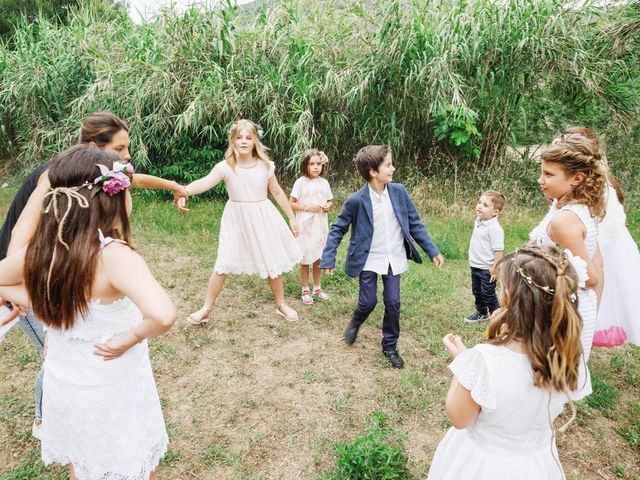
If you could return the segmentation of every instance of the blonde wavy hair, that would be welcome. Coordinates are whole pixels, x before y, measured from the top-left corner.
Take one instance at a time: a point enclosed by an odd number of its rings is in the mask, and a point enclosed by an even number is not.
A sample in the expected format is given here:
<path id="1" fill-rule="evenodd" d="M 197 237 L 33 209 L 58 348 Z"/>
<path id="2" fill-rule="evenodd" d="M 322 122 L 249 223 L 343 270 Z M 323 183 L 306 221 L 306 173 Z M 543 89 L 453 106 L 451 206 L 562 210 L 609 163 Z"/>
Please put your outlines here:
<path id="1" fill-rule="evenodd" d="M 253 122 L 247 119 L 241 119 L 232 124 L 230 129 L 228 139 L 228 147 L 224 155 L 224 159 L 234 171 L 237 164 L 237 158 L 238 154 L 235 149 L 234 144 L 234 139 L 242 130 L 247 129 L 249 130 L 254 140 L 254 148 L 252 154 L 260 161 L 264 162 L 265 165 L 268 169 L 270 160 L 268 153 L 268 149 L 261 141 L 259 131 L 260 127 Z"/>
<path id="2" fill-rule="evenodd" d="M 605 216 L 606 204 L 605 198 L 607 179 L 607 169 L 604 164 L 606 160 L 603 153 L 597 143 L 581 134 L 573 133 L 560 136 L 540 155 L 543 161 L 560 164 L 567 175 L 574 175 L 580 172 L 585 176 L 584 180 L 574 187 L 571 191 L 557 202 L 560 208 L 570 202 L 574 202 L 588 206 L 592 216 L 600 220 Z"/>
<path id="3" fill-rule="evenodd" d="M 578 312 L 578 278 L 564 251 L 554 247 L 545 247 L 529 244 L 502 258 L 499 264 L 499 277 L 501 284 L 501 307 L 494 315 L 488 328 L 488 342 L 497 345 L 518 341 L 522 343 L 534 371 L 534 384 L 542 388 L 566 392 L 578 388 L 578 368 L 581 357 L 581 342 L 582 322 Z"/>

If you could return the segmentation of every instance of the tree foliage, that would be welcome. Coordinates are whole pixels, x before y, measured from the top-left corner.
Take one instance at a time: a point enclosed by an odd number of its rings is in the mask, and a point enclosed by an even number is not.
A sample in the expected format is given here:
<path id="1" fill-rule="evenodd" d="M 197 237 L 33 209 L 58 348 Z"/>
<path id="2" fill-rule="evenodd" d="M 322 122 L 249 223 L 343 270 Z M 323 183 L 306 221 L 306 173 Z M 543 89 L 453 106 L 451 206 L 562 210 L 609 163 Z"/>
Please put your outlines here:
<path id="1" fill-rule="evenodd" d="M 207 170 L 224 149 L 229 123 L 244 116 L 262 124 L 275 159 L 295 169 L 301 152 L 312 145 L 324 149 L 339 163 L 347 162 L 363 144 L 391 143 L 396 155 L 433 169 L 432 150 L 446 151 L 460 166 L 475 165 L 486 168 L 503 155 L 504 147 L 518 139 L 545 137 L 559 127 L 585 119 L 624 132 L 637 125 L 640 100 L 636 7 L 610 8 L 588 4 L 577 10 L 558 0 L 459 1 L 447 0 L 370 2 L 356 1 L 287 0 L 248 11 L 231 5 L 206 12 L 191 10 L 180 17 L 168 10 L 154 24 L 134 25 L 124 11 L 96 1 L 71 10 L 66 26 L 44 19 L 36 26 L 23 20 L 12 39 L 14 46 L 0 45 L 0 156 L 29 165 L 75 142 L 80 118 L 97 110 L 111 110 L 130 122 L 135 163 L 187 180 Z"/>

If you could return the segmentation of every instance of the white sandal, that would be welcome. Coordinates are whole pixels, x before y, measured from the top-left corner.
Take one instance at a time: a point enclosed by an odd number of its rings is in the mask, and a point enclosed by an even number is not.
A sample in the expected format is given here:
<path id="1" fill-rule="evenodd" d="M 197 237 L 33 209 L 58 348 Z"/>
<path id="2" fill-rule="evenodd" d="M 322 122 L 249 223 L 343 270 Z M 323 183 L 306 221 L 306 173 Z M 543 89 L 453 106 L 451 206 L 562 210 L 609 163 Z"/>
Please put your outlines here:
<path id="1" fill-rule="evenodd" d="M 198 310 L 192 313 L 187 317 L 186 321 L 191 325 L 203 325 L 209 323 L 207 318 L 211 310 L 211 307 L 203 307 Z"/>
<path id="2" fill-rule="evenodd" d="M 278 306 L 276 312 L 280 315 L 284 317 L 287 321 L 294 322 L 299 320 L 299 317 L 297 312 L 286 304 L 281 304 L 283 305 Z"/>

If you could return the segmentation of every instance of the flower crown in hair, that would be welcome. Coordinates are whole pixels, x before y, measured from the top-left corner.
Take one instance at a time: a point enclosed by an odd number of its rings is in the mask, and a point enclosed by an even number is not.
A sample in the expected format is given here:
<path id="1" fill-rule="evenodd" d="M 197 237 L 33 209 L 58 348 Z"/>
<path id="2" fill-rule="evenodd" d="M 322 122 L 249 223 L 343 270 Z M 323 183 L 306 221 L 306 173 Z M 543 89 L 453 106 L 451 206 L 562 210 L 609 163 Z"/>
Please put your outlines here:
<path id="1" fill-rule="evenodd" d="M 94 164 L 99 167 L 101 174 L 97 177 L 95 179 L 93 183 L 97 185 L 101 184 L 102 189 L 111 196 L 112 196 L 124 190 L 129 187 L 131 183 L 130 180 L 133 176 L 134 172 L 133 166 L 129 163 L 123 164 L 115 161 L 111 171 L 103 164 Z M 100 190 L 96 190 L 92 193 L 94 195 Z"/>
<path id="2" fill-rule="evenodd" d="M 328 163 L 329 161 L 329 160 L 326 154 L 322 151 L 320 151 L 319 154 L 320 161 L 321 165 L 324 165 Z"/>
<path id="3" fill-rule="evenodd" d="M 261 125 L 254 122 L 252 122 L 254 127 L 255 128 L 259 139 L 262 139 L 264 135 L 264 131 Z"/>

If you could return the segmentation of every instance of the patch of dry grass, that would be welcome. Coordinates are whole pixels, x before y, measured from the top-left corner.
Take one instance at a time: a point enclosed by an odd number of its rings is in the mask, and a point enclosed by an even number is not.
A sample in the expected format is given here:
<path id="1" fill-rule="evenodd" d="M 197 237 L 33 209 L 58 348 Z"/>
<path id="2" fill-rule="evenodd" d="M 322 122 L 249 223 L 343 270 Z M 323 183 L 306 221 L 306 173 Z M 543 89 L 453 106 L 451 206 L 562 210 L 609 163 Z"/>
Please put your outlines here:
<path id="1" fill-rule="evenodd" d="M 449 331 L 458 331 L 469 346 L 481 340 L 484 326 L 463 324 L 462 317 L 473 307 L 465 258 L 453 259 L 439 273 L 430 265 L 412 265 L 402 281 L 402 331 L 399 346 L 408 366 L 400 372 L 389 367 L 380 352 L 382 306 L 377 307 L 352 348 L 339 341 L 357 297 L 357 284 L 339 271 L 323 283 L 333 300 L 306 307 L 299 301 L 297 271 L 286 275 L 288 301 L 302 314 L 299 323 L 287 323 L 277 316 L 266 281 L 246 276 L 230 277 L 207 326 L 191 328 L 182 320 L 201 303 L 214 261 L 217 242 L 217 224 L 222 206 L 220 202 L 196 202 L 188 216 L 178 216 L 169 204 L 137 196 L 133 220 L 138 249 L 177 304 L 180 320 L 170 332 L 151 342 L 152 362 L 170 436 L 170 451 L 159 468 L 160 479 L 313 479 L 335 467 L 334 445 L 362 435 L 371 412 L 384 411 L 392 427 L 404 441 L 411 478 L 425 478 L 435 449 L 448 426 L 442 409 L 450 378 L 440 338 Z M 619 433 L 633 422 L 627 401 L 639 397 L 638 348 L 594 349 L 591 364 L 618 391 L 618 399 L 606 412 L 580 402 L 578 420 L 558 441 L 561 458 L 569 480 L 613 478 L 637 479 L 640 475 L 640 452 Z M 43 469 L 38 462 L 39 443 L 31 437 L 33 383 L 39 360 L 23 334 L 16 328 L 0 347 L 0 480 L 66 478 L 63 469 Z M 448 238 L 450 251 L 462 250 L 468 239 L 470 222 L 462 206 L 459 213 L 426 218 L 435 239 Z M 519 243 L 521 234 L 534 223 L 536 212 L 514 207 L 508 222 L 514 226 L 508 237 L 508 248 Z M 6 208 L 7 197 L 0 192 L 0 210 Z"/>

